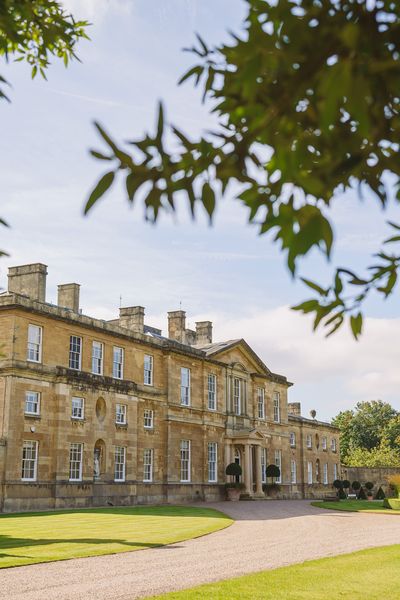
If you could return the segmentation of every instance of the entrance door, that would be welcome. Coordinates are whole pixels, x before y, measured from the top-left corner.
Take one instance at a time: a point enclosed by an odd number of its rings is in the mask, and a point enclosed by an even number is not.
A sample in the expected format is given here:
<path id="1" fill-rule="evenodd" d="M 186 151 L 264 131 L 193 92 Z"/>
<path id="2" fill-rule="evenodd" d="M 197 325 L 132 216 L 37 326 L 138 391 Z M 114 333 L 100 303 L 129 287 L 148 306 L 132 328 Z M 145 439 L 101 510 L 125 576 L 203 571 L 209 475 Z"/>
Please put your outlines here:
<path id="1" fill-rule="evenodd" d="M 241 457 L 239 449 L 235 448 L 235 453 L 234 462 L 239 465 L 241 465 Z M 236 476 L 235 479 L 235 480 L 238 484 L 241 480 L 241 476 Z"/>

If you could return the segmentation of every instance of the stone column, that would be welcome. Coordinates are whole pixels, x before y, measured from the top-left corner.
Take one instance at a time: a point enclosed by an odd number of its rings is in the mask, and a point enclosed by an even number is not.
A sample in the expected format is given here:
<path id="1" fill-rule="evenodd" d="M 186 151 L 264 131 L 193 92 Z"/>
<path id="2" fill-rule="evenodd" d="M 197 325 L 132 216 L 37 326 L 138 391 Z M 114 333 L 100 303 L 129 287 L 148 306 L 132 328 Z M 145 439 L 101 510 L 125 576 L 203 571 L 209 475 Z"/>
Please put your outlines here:
<path id="1" fill-rule="evenodd" d="M 249 494 L 253 493 L 252 492 L 251 487 L 251 473 L 250 468 L 251 470 L 250 463 L 251 465 L 250 458 L 250 445 L 245 443 L 244 448 L 244 474 L 245 492 Z"/>
<path id="2" fill-rule="evenodd" d="M 260 445 L 256 445 L 256 495 L 263 496 L 262 483 L 262 476 L 261 455 L 261 447 Z"/>

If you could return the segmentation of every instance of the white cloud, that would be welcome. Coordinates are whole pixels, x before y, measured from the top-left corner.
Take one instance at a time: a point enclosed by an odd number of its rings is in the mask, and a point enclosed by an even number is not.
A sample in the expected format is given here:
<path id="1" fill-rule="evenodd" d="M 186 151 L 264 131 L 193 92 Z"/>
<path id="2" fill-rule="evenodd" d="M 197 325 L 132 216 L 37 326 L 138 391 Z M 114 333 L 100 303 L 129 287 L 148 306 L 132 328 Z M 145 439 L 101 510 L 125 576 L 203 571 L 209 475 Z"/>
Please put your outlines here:
<path id="1" fill-rule="evenodd" d="M 66 9 L 72 13 L 76 19 L 86 19 L 98 22 L 104 18 L 108 12 L 112 12 L 121 14 L 129 14 L 133 11 L 135 4 L 134 0 L 63 0 L 62 3 Z"/>

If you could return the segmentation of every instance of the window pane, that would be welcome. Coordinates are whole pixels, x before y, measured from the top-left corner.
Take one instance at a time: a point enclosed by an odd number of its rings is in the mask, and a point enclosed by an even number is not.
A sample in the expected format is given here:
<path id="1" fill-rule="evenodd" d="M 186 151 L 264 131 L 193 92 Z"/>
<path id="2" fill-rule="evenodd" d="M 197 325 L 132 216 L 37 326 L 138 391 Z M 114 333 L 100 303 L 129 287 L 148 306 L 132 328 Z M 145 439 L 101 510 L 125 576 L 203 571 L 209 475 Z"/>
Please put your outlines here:
<path id="1" fill-rule="evenodd" d="M 34 325 L 29 325 L 28 328 L 27 358 L 28 361 L 39 362 L 41 361 L 41 355 L 42 333 L 42 327 Z"/>
<path id="2" fill-rule="evenodd" d="M 126 451 L 125 447 L 121 447 L 115 446 L 115 456 L 114 473 L 114 477 L 115 481 L 125 481 L 125 457 Z"/>
<path id="3" fill-rule="evenodd" d="M 70 340 L 69 363 L 69 368 L 76 370 L 81 370 L 81 351 L 82 341 L 80 337 L 76 336 L 70 336 Z"/>
<path id="4" fill-rule="evenodd" d="M 153 357 L 150 355 L 145 355 L 144 358 L 144 384 L 148 385 L 152 385 L 153 383 Z"/>
<path id="5" fill-rule="evenodd" d="M 73 481 L 80 481 L 82 478 L 82 449 L 83 445 L 79 443 L 74 443 L 70 445 L 70 474 L 69 478 Z"/>
<path id="6" fill-rule="evenodd" d="M 181 440 L 180 447 L 180 478 L 182 482 L 190 482 L 190 440 Z"/>
<path id="7" fill-rule="evenodd" d="M 25 396 L 25 413 L 39 415 L 40 411 L 40 395 L 38 392 L 34 392 L 28 391 Z"/>
<path id="8" fill-rule="evenodd" d="M 22 480 L 36 480 L 37 472 L 37 445 L 38 445 L 36 441 L 23 441 L 22 464 Z"/>

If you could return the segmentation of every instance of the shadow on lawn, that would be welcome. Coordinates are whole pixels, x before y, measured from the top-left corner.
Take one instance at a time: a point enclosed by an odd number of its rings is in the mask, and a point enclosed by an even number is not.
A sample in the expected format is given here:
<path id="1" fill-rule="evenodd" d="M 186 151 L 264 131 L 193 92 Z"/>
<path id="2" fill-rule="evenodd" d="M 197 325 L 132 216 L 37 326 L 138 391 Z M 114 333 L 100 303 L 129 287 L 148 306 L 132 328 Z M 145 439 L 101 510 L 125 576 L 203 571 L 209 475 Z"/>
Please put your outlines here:
<path id="1" fill-rule="evenodd" d="M 125 546 L 147 548 L 158 547 L 162 544 L 156 543 L 147 543 L 132 541 L 127 541 L 122 539 L 104 538 L 55 539 L 51 538 L 42 539 L 24 538 L 17 538 L 10 535 L 0 535 L 0 550 L 12 549 L 24 547 L 30 547 L 57 544 L 92 544 L 97 545 L 120 544 Z M 0 554 L 0 558 L 3 556 L 13 556 L 9 555 Z"/>

